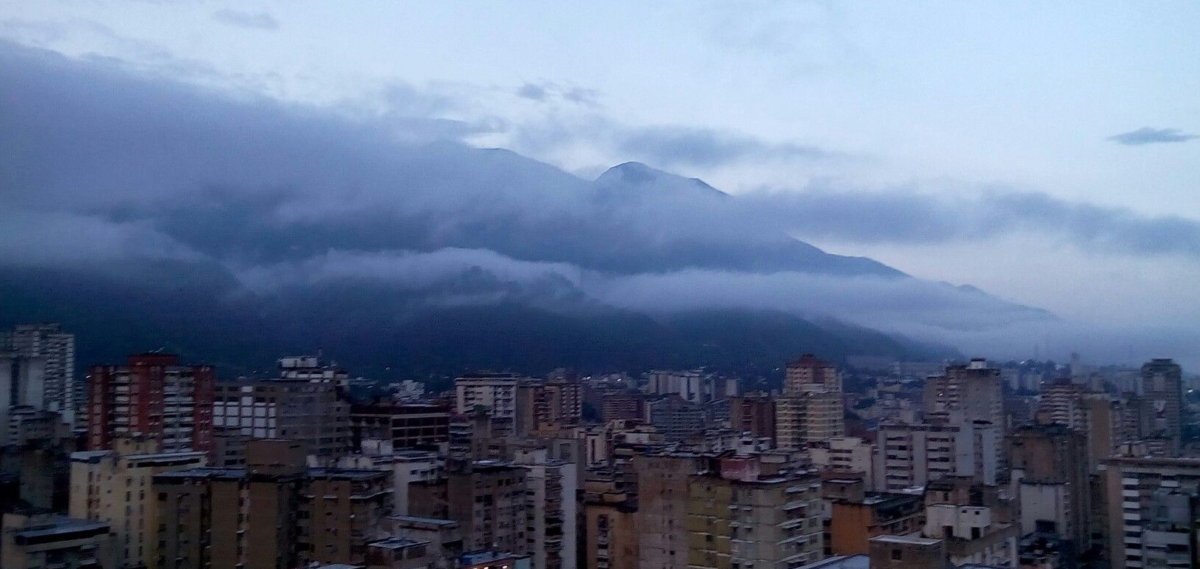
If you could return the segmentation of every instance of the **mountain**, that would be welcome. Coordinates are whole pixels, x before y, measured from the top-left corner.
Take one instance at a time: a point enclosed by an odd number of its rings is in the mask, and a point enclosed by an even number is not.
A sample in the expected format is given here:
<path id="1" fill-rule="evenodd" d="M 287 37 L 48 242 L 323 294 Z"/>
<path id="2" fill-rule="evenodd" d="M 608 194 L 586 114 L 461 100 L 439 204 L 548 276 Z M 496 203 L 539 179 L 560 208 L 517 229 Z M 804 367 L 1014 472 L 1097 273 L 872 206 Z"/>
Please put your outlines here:
<path id="1" fill-rule="evenodd" d="M 507 150 L 478 148 L 451 140 L 414 142 L 411 121 L 363 120 L 328 110 L 212 91 L 103 60 L 82 60 L 0 43 L 0 211 L 0 324 L 34 320 L 60 320 L 79 334 L 81 363 L 116 361 L 128 352 L 164 347 L 237 374 L 269 364 L 277 355 L 323 349 L 345 363 L 378 376 L 455 373 L 480 366 L 538 373 L 561 365 L 596 371 L 706 365 L 757 374 L 805 350 L 838 360 L 850 354 L 940 358 L 954 349 L 928 348 L 926 342 L 1009 322 L 1052 318 L 1040 310 L 1008 303 L 980 291 L 917 279 L 871 259 L 831 254 L 789 235 L 807 213 L 764 211 L 760 203 L 639 163 L 620 164 L 592 181 Z"/>

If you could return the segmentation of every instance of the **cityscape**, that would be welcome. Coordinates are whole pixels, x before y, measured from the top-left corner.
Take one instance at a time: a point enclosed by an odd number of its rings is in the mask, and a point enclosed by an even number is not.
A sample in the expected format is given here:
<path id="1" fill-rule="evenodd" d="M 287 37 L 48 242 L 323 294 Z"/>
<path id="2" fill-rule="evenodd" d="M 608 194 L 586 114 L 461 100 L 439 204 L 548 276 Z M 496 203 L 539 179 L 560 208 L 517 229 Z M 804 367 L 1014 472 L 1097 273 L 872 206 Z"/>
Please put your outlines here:
<path id="1" fill-rule="evenodd" d="M 1200 449 L 1196 422 L 1200 381 L 1169 359 L 1154 359 L 1137 368 L 1049 362 L 922 362 L 859 358 L 837 364 L 807 353 L 785 363 L 779 384 L 750 386 L 742 379 L 697 369 L 582 375 L 562 368 L 542 377 L 483 371 L 454 378 L 450 389 L 435 391 L 412 379 L 385 384 L 353 375 L 324 355 L 284 356 L 271 377 L 221 377 L 212 366 L 160 351 L 130 355 L 126 361 L 88 367 L 77 377 L 76 336 L 58 324 L 26 324 L 4 331 L 0 366 L 0 419 L 5 422 L 0 504 L 4 511 L 0 560 L 6 568 L 325 568 L 614 569 L 627 567 L 700 568 L 993 568 L 1188 567 L 1196 558 Z"/>
<path id="2" fill-rule="evenodd" d="M 603 2 L 371 0 L 8 0 L 0 2 L 0 569 L 1200 569 L 1200 2 L 1194 0 L 1050 2 L 1035 0 L 607 0 Z"/>

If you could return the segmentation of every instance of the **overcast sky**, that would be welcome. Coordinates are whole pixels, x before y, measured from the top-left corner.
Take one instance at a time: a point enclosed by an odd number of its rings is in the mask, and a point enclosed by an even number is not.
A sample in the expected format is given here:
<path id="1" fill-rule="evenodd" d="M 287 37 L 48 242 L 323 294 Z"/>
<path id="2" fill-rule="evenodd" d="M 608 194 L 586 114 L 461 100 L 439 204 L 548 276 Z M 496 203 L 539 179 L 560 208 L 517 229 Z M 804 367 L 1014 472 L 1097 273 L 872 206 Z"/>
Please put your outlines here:
<path id="1" fill-rule="evenodd" d="M 7 3 L 0 7 L 0 38 L 77 57 L 101 56 L 138 69 L 239 94 L 274 98 L 395 124 L 407 136 L 419 139 L 454 138 L 481 147 L 505 147 L 588 178 L 630 159 L 702 179 L 727 192 L 800 203 L 838 197 L 815 223 L 795 226 L 795 236 L 839 254 L 870 256 L 918 277 L 976 286 L 1000 297 L 1108 329 L 1124 326 L 1194 327 L 1200 319 L 1200 72 L 1200 5 L 1194 2 L 1130 3 L 1074 2 L 860 2 L 603 2 L 379 3 L 282 2 L 111 2 L 90 1 Z"/>

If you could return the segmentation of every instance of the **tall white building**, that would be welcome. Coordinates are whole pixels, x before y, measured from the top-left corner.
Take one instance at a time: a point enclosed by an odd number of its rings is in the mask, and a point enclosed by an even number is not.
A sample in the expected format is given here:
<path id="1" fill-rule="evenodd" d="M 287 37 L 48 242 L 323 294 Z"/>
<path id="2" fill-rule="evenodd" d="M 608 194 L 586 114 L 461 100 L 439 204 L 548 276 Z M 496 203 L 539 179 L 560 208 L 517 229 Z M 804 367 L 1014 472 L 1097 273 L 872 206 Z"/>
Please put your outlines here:
<path id="1" fill-rule="evenodd" d="M 577 507 L 576 494 L 578 482 L 574 465 L 564 461 L 549 458 L 547 450 L 543 449 L 516 451 L 515 464 L 527 471 L 525 481 L 528 495 L 533 499 L 525 532 L 532 557 L 531 569 L 575 569 L 577 565 Z"/>
<path id="2" fill-rule="evenodd" d="M 477 408 L 483 408 L 491 420 L 493 435 L 515 434 L 517 418 L 517 391 L 522 378 L 508 374 L 477 373 L 463 376 L 455 379 L 456 399 L 456 412 L 460 414 L 469 414 Z"/>
<path id="3" fill-rule="evenodd" d="M 875 456 L 874 445 L 857 437 L 834 437 L 824 444 L 814 446 L 809 449 L 813 465 L 821 469 L 842 472 L 853 472 L 862 473 L 864 477 L 864 485 L 868 488 L 875 488 L 874 477 L 874 464 Z"/>
<path id="4" fill-rule="evenodd" d="M 948 476 L 966 476 L 988 485 L 996 484 L 998 466 L 996 457 L 1000 439 L 999 429 L 990 423 L 974 421 L 959 421 L 945 424 L 883 424 L 877 431 L 877 456 L 875 462 L 875 482 L 877 491 L 897 492 Z"/>
<path id="5" fill-rule="evenodd" d="M 22 357 L 41 359 L 44 365 L 41 399 L 42 405 L 39 409 L 58 412 L 62 415 L 64 422 L 73 425 L 75 412 L 77 407 L 76 395 L 81 386 L 75 379 L 75 339 L 74 334 L 62 331 L 61 324 L 37 324 L 19 325 L 10 330 L 4 332 L 0 340 L 0 353 L 7 349 Z"/>

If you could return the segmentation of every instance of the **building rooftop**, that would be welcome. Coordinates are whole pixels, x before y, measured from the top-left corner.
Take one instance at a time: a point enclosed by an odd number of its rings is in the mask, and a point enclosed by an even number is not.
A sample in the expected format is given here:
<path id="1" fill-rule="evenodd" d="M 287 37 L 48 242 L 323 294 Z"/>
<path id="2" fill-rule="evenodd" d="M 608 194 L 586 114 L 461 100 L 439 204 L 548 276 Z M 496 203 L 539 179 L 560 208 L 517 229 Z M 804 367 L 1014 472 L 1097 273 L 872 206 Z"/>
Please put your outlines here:
<path id="1" fill-rule="evenodd" d="M 56 516 L 48 519 L 34 520 L 23 528 L 11 532 L 16 543 L 22 545 L 33 545 L 85 538 L 109 533 L 110 525 L 106 522 L 84 520 L 60 516 Z"/>
<path id="2" fill-rule="evenodd" d="M 369 543 L 367 547 L 375 547 L 395 550 L 399 550 L 421 545 L 428 545 L 430 542 L 426 540 L 415 540 L 403 538 L 392 538 L 384 540 Z"/>
<path id="3" fill-rule="evenodd" d="M 388 519 L 403 522 L 424 524 L 442 526 L 451 526 L 458 525 L 458 523 L 452 520 L 436 518 L 430 518 L 413 516 L 393 515 L 388 517 Z"/>
<path id="4" fill-rule="evenodd" d="M 831 557 L 818 562 L 800 567 L 800 569 L 870 569 L 870 559 L 868 555 L 861 555 L 841 556 Z"/>
<path id="5" fill-rule="evenodd" d="M 876 541 L 885 543 L 902 544 L 910 544 L 930 546 L 936 545 L 942 540 L 912 536 L 885 535 L 881 535 L 870 539 L 870 541 Z"/>

